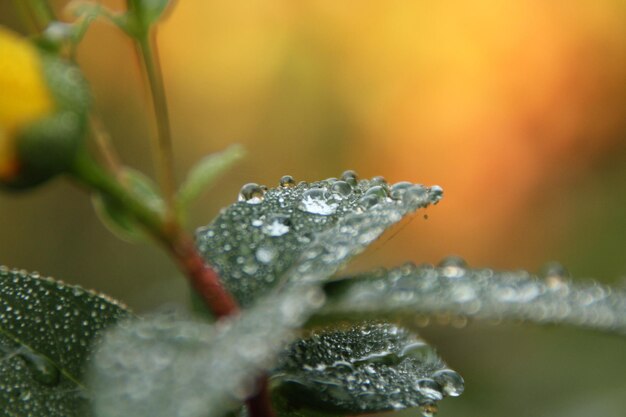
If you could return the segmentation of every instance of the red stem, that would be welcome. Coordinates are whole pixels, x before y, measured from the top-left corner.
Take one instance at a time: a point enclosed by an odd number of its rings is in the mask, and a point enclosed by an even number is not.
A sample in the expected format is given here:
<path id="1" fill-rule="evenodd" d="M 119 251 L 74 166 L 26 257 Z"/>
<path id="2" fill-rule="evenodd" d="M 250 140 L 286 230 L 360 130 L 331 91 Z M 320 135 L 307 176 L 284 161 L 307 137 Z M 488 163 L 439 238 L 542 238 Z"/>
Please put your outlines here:
<path id="1" fill-rule="evenodd" d="M 177 232 L 172 239 L 165 240 L 164 242 L 169 248 L 180 269 L 188 278 L 195 291 L 199 294 L 209 309 L 219 318 L 235 314 L 239 312 L 238 306 L 231 294 L 225 289 L 220 281 L 219 276 L 215 270 L 207 264 L 198 252 L 191 238 L 182 232 Z"/>
<path id="2" fill-rule="evenodd" d="M 275 415 L 272 407 L 269 393 L 268 380 L 267 375 L 263 375 L 257 379 L 258 392 L 253 396 L 247 399 L 246 403 L 249 415 L 256 417 L 274 417 Z"/>

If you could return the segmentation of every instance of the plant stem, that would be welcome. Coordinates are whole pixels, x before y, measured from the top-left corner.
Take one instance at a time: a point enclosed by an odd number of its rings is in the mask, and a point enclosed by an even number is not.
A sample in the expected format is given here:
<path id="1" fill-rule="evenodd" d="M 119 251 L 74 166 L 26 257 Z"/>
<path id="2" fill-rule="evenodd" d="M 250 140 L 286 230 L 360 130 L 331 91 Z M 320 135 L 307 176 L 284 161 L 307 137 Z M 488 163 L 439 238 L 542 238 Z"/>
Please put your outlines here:
<path id="1" fill-rule="evenodd" d="M 117 154 L 113 146 L 109 135 L 104 128 L 99 117 L 92 113 L 89 119 L 90 123 L 89 123 L 95 144 L 107 168 L 120 182 L 122 175 L 122 168 Z"/>
<path id="2" fill-rule="evenodd" d="M 32 17 L 40 31 L 44 30 L 48 25 L 51 21 L 56 20 L 52 9 L 46 0 L 30 0 L 27 1 Z"/>
<path id="3" fill-rule="evenodd" d="M 125 208 L 146 231 L 167 250 L 170 255 L 215 316 L 219 318 L 237 313 L 239 308 L 230 293 L 223 287 L 215 270 L 206 264 L 196 249 L 192 238 L 188 235 L 174 222 L 174 227 L 170 224 L 157 212 L 145 205 L 126 189 L 86 154 L 78 156 L 70 173 L 74 178 L 91 189 L 100 192 Z"/>
<path id="4" fill-rule="evenodd" d="M 275 415 L 272 406 L 269 391 L 267 374 L 257 378 L 258 392 L 254 395 L 246 400 L 246 404 L 249 416 L 258 417 L 274 417 Z"/>
<path id="5" fill-rule="evenodd" d="M 19 18 L 27 30 L 29 32 L 33 34 L 39 33 L 40 29 L 37 25 L 37 23 L 31 14 L 24 0 L 13 0 L 14 6 L 15 9 Z"/>
<path id="6" fill-rule="evenodd" d="M 53 12 L 46 0 L 13 0 L 14 6 L 20 18 L 26 27 L 28 31 L 34 34 L 38 34 L 42 32 L 55 17 Z"/>
<path id="7" fill-rule="evenodd" d="M 152 28 L 149 32 L 136 38 L 137 50 L 140 56 L 147 78 L 152 99 L 156 121 L 157 131 L 155 149 L 159 181 L 166 204 L 167 210 L 166 216 L 169 223 L 174 220 L 175 214 L 174 200 L 175 190 L 174 167 L 170 123 L 162 72 L 159 59 L 156 38 L 156 29 Z"/>

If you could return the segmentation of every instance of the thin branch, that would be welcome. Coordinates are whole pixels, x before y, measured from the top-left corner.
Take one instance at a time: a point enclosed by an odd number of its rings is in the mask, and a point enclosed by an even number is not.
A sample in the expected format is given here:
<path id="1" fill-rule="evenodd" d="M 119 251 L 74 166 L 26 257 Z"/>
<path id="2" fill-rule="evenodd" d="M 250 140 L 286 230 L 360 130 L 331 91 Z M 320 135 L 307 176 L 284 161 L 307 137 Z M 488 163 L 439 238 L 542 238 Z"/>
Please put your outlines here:
<path id="1" fill-rule="evenodd" d="M 136 46 L 146 74 L 155 114 L 157 129 L 155 148 L 156 160 L 160 186 L 166 203 L 168 221 L 172 221 L 175 215 L 174 201 L 175 191 L 174 165 L 170 123 L 166 96 L 156 40 L 156 29 L 152 28 L 149 34 L 137 39 Z"/>
<path id="2" fill-rule="evenodd" d="M 96 146 L 106 166 L 115 176 L 118 180 L 122 180 L 122 167 L 116 151 L 111 142 L 110 136 L 103 126 L 101 119 L 93 113 L 90 117 L 90 125 Z"/>

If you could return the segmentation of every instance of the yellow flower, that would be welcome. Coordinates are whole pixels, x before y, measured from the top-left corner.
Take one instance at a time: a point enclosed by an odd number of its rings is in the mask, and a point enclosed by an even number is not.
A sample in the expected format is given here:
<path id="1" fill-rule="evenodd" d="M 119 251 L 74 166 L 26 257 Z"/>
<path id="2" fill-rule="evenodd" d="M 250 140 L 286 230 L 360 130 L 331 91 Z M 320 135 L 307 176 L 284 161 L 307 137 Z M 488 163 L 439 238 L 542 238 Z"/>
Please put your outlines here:
<path id="1" fill-rule="evenodd" d="M 47 86 L 40 56 L 37 50 L 32 44 L 5 28 L 0 27 L 0 179 L 8 179 L 16 175 L 19 167 L 15 139 L 16 134 L 21 128 L 30 123 L 52 113 L 55 109 L 55 102 L 52 94 Z"/>

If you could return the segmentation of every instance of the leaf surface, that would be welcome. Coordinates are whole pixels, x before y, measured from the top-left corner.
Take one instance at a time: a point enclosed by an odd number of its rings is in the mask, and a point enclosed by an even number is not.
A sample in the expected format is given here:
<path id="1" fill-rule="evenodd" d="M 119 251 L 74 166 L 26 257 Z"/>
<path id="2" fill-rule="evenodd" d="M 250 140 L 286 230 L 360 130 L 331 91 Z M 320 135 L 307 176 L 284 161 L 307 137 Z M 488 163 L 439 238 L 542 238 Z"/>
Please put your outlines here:
<path id="1" fill-rule="evenodd" d="M 329 278 L 350 258 L 359 253 L 391 226 L 413 211 L 438 202 L 442 195 L 441 188 L 404 183 L 387 186 L 381 178 L 357 181 L 353 176 L 344 174 L 345 181 L 333 179 L 309 183 L 302 182 L 298 184 L 283 181 L 283 185 L 266 191 L 256 184 L 246 184 L 240 194 L 240 201 L 223 210 L 211 224 L 197 230 L 197 245 L 207 261 L 218 270 L 226 286 L 244 307 L 251 305 L 255 299 L 280 285 L 297 282 L 318 282 Z"/>
<path id="2" fill-rule="evenodd" d="M 84 370 L 89 358 L 94 340 L 104 328 L 129 315 L 128 310 L 112 300 L 77 287 L 65 284 L 22 271 L 8 269 L 0 266 L 0 407 L 6 416 L 85 417 L 86 395 L 83 383 Z"/>
<path id="3" fill-rule="evenodd" d="M 420 407 L 423 414 L 436 412 L 436 403 L 445 396 L 459 396 L 464 388 L 463 379 L 454 371 L 449 369 L 430 346 L 416 335 L 405 329 L 392 324 L 367 322 L 345 329 L 327 330 L 313 333 L 310 337 L 293 343 L 288 353 L 272 377 L 272 382 L 285 401 L 294 408 L 305 408 L 326 412 L 347 414 L 370 413 L 414 407 Z"/>
<path id="4" fill-rule="evenodd" d="M 294 332 L 323 301 L 323 295 L 317 287 L 300 286 L 275 297 L 262 300 L 251 309 L 242 313 L 240 317 L 221 322 L 217 326 L 169 315 L 159 315 L 139 321 L 126 322 L 106 334 L 102 345 L 95 356 L 91 379 L 95 410 L 98 417 L 148 416 L 153 417 L 216 417 L 237 409 L 248 395 L 254 391 L 254 381 L 258 375 L 272 367 L 278 354 L 292 338 Z"/>
<path id="5" fill-rule="evenodd" d="M 557 268 L 548 271 L 543 279 L 524 271 L 510 272 L 499 272 L 489 269 L 471 269 L 457 259 L 451 259 L 437 267 L 408 265 L 389 270 L 380 270 L 330 283 L 326 288 L 329 300 L 318 318 L 342 317 L 389 316 L 425 314 L 445 314 L 486 319 L 511 319 L 547 324 L 565 324 L 626 334 L 626 291 L 599 284 L 595 282 L 577 283 L 570 280 Z"/>

